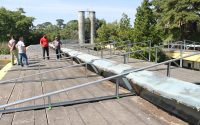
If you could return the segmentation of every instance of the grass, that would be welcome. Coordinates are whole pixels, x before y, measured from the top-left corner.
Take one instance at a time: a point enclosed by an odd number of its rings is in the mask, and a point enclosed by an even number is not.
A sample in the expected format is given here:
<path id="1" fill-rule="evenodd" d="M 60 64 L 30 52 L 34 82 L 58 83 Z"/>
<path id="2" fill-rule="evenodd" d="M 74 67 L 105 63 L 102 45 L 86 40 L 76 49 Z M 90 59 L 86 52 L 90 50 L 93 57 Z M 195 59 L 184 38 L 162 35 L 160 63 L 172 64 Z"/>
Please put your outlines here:
<path id="1" fill-rule="evenodd" d="M 10 51 L 8 47 L 6 42 L 1 42 L 0 45 L 0 55 L 5 55 L 10 54 Z"/>

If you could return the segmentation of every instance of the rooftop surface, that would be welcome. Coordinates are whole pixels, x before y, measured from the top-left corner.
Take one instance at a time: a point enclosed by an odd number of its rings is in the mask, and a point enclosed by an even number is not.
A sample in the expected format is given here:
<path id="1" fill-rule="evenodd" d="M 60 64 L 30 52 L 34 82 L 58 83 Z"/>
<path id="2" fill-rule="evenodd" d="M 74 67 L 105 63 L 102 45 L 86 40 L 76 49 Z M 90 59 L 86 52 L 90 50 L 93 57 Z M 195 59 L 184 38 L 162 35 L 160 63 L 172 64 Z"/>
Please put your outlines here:
<path id="1" fill-rule="evenodd" d="M 102 125 L 106 124 L 108 125 L 112 124 L 117 125 L 128 125 L 137 124 L 141 125 L 152 124 L 154 125 L 159 124 L 187 124 L 187 123 L 155 106 L 138 96 L 130 96 L 121 98 L 101 101 L 90 103 L 85 103 L 76 105 L 55 107 L 51 109 L 32 110 L 5 114 L 0 114 L 0 125 L 57 125 L 61 124 L 78 125 L 84 124 L 95 125 L 97 124 Z M 76 67 L 74 68 L 64 68 L 60 70 L 37 76 L 22 79 L 12 82 L 8 82 L 0 85 L 0 105 L 4 104 L 50 92 L 69 87 L 82 84 L 91 81 L 102 79 L 102 77 L 92 72 L 88 71 L 88 77 L 85 77 L 85 67 Z M 42 60 L 39 71 L 39 63 L 38 59 L 33 59 L 41 56 L 41 47 L 37 46 L 31 46 L 28 50 L 28 54 L 30 65 L 29 67 L 14 66 L 11 68 L 3 79 L 4 80 L 20 77 L 37 73 L 54 69 L 68 65 L 72 65 L 70 60 L 66 59 L 62 60 L 55 60 L 55 55 L 52 55 L 50 60 Z M 66 101 L 80 99 L 108 96 L 115 94 L 115 84 L 109 81 L 107 81 L 100 84 L 78 89 L 58 94 L 51 97 L 51 101 L 54 102 Z M 199 72 L 178 68 L 173 68 L 171 77 L 174 77 L 191 82 L 198 82 Z M 14 106 L 16 108 L 22 106 L 46 104 L 48 103 L 48 98 L 43 98 L 38 100 L 28 102 Z M 151 70 L 165 75 L 165 65 Z M 134 63 L 134 66 L 142 66 L 147 65 L 151 62 L 140 63 L 139 59 L 137 64 L 136 61 L 130 60 L 130 65 Z M 193 78 L 186 78 L 182 75 L 190 72 L 194 74 Z M 127 90 L 120 87 L 120 93 L 124 93 L 128 92 Z M 112 60 L 123 61 L 123 58 L 119 57 Z M 50 54 L 55 54 L 55 52 L 51 50 Z"/>

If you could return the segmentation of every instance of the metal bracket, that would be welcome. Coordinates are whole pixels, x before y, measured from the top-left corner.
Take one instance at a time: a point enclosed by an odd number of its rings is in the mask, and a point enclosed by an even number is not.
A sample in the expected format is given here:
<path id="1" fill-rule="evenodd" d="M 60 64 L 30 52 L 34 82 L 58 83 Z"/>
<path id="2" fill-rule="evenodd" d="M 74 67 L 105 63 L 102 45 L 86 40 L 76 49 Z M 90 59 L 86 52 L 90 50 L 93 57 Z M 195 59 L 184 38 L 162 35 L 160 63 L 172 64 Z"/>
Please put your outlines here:
<path id="1" fill-rule="evenodd" d="M 95 66 L 91 63 L 88 63 L 92 68 L 95 72 L 97 74 L 99 74 L 99 72 Z"/>
<path id="2" fill-rule="evenodd" d="M 131 85 L 131 84 L 127 78 L 126 77 L 122 77 L 122 79 L 125 85 L 131 93 L 135 94 L 135 91 Z"/>

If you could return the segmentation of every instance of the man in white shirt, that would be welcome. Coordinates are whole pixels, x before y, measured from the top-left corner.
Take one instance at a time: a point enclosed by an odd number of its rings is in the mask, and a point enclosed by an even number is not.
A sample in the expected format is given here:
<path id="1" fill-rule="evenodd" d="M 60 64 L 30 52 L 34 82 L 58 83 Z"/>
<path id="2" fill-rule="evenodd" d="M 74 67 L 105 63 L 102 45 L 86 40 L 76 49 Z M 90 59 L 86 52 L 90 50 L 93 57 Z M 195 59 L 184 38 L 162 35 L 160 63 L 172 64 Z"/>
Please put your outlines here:
<path id="1" fill-rule="evenodd" d="M 23 67 L 24 66 L 23 62 L 23 58 L 24 59 L 26 67 L 27 65 L 28 67 L 28 59 L 26 53 L 26 47 L 25 46 L 23 37 L 20 37 L 18 43 L 16 45 L 17 49 L 18 47 L 18 52 L 21 66 Z"/>
<path id="2" fill-rule="evenodd" d="M 14 65 L 14 55 L 17 59 L 17 63 L 19 66 L 19 60 L 17 50 L 15 46 L 16 45 L 16 41 L 15 41 L 13 36 L 11 36 L 11 38 L 8 43 L 8 47 L 10 48 L 11 60 L 12 65 Z"/>

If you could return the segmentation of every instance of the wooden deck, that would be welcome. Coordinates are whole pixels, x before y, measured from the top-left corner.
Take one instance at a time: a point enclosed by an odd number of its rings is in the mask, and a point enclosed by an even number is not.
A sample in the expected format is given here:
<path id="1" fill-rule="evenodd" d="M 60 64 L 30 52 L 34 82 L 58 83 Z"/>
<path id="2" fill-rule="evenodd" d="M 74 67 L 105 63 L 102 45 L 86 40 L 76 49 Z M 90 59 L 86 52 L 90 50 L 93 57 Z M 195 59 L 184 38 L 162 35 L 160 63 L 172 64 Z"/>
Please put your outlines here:
<path id="1" fill-rule="evenodd" d="M 131 96 L 122 98 L 96 102 L 92 103 L 87 103 L 69 106 L 54 107 L 50 111 L 49 109 L 33 110 L 12 113 L 6 114 L 0 114 L 0 125 L 69 125 L 113 125 L 130 125 L 134 124 L 141 125 L 179 124 L 183 125 L 187 123 L 171 115 L 148 102 L 137 96 Z M 81 84 L 91 81 L 93 81 L 103 78 L 89 71 L 88 72 L 88 78 L 85 77 L 84 67 L 77 67 L 75 68 L 69 68 L 56 71 L 48 73 L 43 75 L 26 78 L 12 82 L 8 82 L 0 85 L 0 105 L 31 97 L 38 95 Z M 109 81 L 107 81 L 100 84 L 91 86 L 71 91 L 58 94 L 51 97 L 51 102 L 67 101 L 71 100 L 88 98 L 113 95 L 115 92 L 115 84 Z M 3 80 L 20 77 L 32 74 L 39 73 L 39 64 L 38 60 L 30 59 L 30 66 L 27 68 L 18 66 L 14 66 L 6 75 Z M 51 59 L 42 61 L 41 68 L 41 72 L 72 64 L 69 60 L 57 61 L 52 59 L 56 57 L 51 55 Z M 12 107 L 16 107 L 32 105 L 47 104 L 49 99 L 43 98 L 38 100 L 32 101 L 17 105 Z M 31 46 L 28 51 L 28 57 L 34 58 L 41 50 L 39 46 Z M 128 91 L 120 87 L 120 93 L 128 92 Z M 52 51 L 49 53 L 53 54 L 56 52 Z"/>

